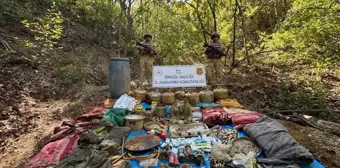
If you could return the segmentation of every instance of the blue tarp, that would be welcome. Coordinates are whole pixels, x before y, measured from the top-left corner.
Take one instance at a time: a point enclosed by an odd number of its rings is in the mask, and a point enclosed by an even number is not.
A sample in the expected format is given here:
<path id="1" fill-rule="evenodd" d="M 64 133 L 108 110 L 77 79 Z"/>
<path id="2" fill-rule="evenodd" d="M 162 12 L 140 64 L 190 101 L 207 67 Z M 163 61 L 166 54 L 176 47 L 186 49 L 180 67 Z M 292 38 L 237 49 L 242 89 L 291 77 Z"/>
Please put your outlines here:
<path id="1" fill-rule="evenodd" d="M 303 168 L 326 168 L 317 161 L 315 159 L 314 162 L 312 164 L 308 165 L 299 165 Z M 144 130 L 140 131 L 131 131 L 126 139 L 126 141 L 138 135 L 138 134 L 142 135 L 148 133 Z M 208 154 L 206 152 L 205 155 L 205 162 L 201 166 L 197 166 L 194 164 L 189 164 L 192 166 L 196 168 L 200 168 L 198 167 L 205 168 L 210 168 L 210 163 L 207 158 L 208 158 Z M 141 168 L 143 167 L 139 166 L 139 161 L 134 160 L 130 160 L 130 162 L 133 168 Z M 247 137 L 247 136 L 243 131 L 239 131 L 238 133 L 238 137 Z M 168 161 L 163 161 L 159 160 L 158 168 L 159 166 L 160 168 L 161 163 L 168 165 Z M 233 129 L 235 128 L 231 125 L 226 125 L 222 127 L 224 128 Z M 142 153 L 138 153 L 137 155 L 147 155 L 152 153 L 150 152 L 146 152 Z M 258 157 L 264 157 L 262 154 Z"/>
<path id="2" fill-rule="evenodd" d="M 208 155 L 205 151 L 205 161 L 201 166 L 197 166 L 194 164 L 189 164 L 195 168 L 210 168 L 210 163 L 208 159 Z M 308 165 L 299 165 L 303 168 L 326 168 L 317 161 L 315 159 L 312 164 Z M 138 135 L 138 134 L 141 135 L 146 134 L 148 133 L 144 130 L 140 131 L 131 131 L 126 139 L 126 141 Z M 130 160 L 130 161 L 132 168 L 141 168 L 143 167 L 139 166 L 139 161 L 135 160 Z M 238 137 L 249 137 L 241 130 L 239 130 L 238 133 Z M 171 106 L 166 106 L 166 113 L 167 113 L 166 117 L 170 117 L 170 110 Z M 145 152 L 133 154 L 136 155 L 148 155 L 152 153 L 150 150 L 149 152 Z M 228 129 L 235 129 L 233 125 L 224 125 L 223 128 Z M 158 167 L 160 167 L 161 163 L 168 165 L 168 161 L 163 161 L 159 160 Z M 142 103 L 143 108 L 151 108 L 149 107 L 151 106 L 146 103 Z M 265 156 L 261 153 L 258 157 L 263 157 Z M 198 106 L 201 106 L 202 104 L 203 103 L 199 103 Z M 184 164 L 188 164 L 190 163 L 186 163 Z"/>

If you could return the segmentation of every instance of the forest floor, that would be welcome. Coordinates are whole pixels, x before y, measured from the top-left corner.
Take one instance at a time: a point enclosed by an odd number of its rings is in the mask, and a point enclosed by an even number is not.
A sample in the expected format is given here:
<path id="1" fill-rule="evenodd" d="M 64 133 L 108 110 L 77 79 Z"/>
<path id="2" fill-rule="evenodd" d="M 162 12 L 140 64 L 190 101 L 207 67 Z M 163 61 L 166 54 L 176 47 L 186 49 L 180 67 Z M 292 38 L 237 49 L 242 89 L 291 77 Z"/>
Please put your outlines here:
<path id="1" fill-rule="evenodd" d="M 58 126 L 61 122 L 61 117 L 55 114 L 61 109 L 65 107 L 70 102 L 62 101 L 55 101 L 53 102 L 46 102 L 38 103 L 30 107 L 30 112 L 35 114 L 34 123 L 38 125 L 31 130 L 15 138 L 10 138 L 6 146 L 3 150 L 0 155 L 1 160 L 0 167 L 5 168 L 22 167 L 24 163 L 25 163 L 37 153 L 45 144 L 45 143 L 53 132 L 54 127 Z"/>
<path id="2" fill-rule="evenodd" d="M 289 132 L 297 141 L 299 143 L 303 146 L 310 150 L 310 151 L 318 161 L 326 167 L 329 168 L 336 168 L 340 167 L 340 161 L 339 163 L 340 153 L 340 137 L 337 136 L 328 132 L 321 131 L 315 128 L 310 127 L 306 126 L 302 126 L 291 122 L 286 121 L 282 121 L 283 125 L 287 128 Z"/>
<path id="3" fill-rule="evenodd" d="M 0 162 L 0 167 L 4 168 L 23 167 L 25 163 L 37 153 L 45 144 L 45 143 L 49 138 L 53 131 L 54 127 L 58 126 L 61 122 L 63 117 L 61 115 L 71 102 L 65 101 L 53 101 L 51 102 L 43 102 L 35 104 L 30 111 L 35 114 L 35 119 L 34 123 L 36 123 L 37 127 L 11 140 L 2 151 L 0 155 L 2 162 Z M 328 132 L 321 131 L 317 129 L 300 125 L 286 121 L 280 121 L 289 131 L 292 136 L 302 145 L 311 151 L 315 158 L 328 168 L 335 168 L 340 167 L 340 164 L 337 159 L 340 158 L 340 137 L 334 135 Z"/>
<path id="4" fill-rule="evenodd" d="M 87 108 L 100 104 L 108 95 L 108 86 L 95 84 L 99 80 L 94 80 L 81 83 L 72 87 L 62 87 L 53 82 L 58 79 L 49 74 L 45 74 L 42 70 L 36 73 L 30 62 L 22 59 L 22 55 L 31 54 L 22 47 L 25 40 L 24 35 L 20 36 L 17 32 L 10 32 L 0 29 L 0 34 L 16 51 L 16 53 L 10 53 L 0 54 L 1 59 L 0 80 L 0 156 L 1 159 L 0 167 L 3 168 L 23 167 L 25 163 L 41 150 L 52 133 L 55 126 L 61 124 L 62 120 L 69 117 L 78 116 L 86 112 Z M 229 91 L 230 96 L 236 99 L 248 109 L 261 112 L 267 111 L 274 107 L 282 91 L 277 72 L 273 72 L 269 67 L 246 66 L 235 69 L 232 74 L 225 76 L 225 86 Z M 340 157 L 340 138 L 329 133 L 318 130 L 314 128 L 303 126 L 293 123 L 282 121 L 296 140 L 311 151 L 320 162 L 327 167 L 332 168 L 336 168 L 340 167 L 338 160 Z M 98 58 L 98 55 L 109 55 L 110 50 L 101 48 L 94 46 L 92 48 L 78 42 L 70 46 L 67 42 L 63 51 L 55 54 L 61 58 L 72 56 L 81 56 L 87 53 L 94 53 L 93 58 Z M 134 59 L 131 66 L 133 68 L 132 79 L 138 77 L 138 69 L 134 68 L 138 66 L 138 60 Z M 106 71 L 107 65 L 103 66 L 102 62 L 97 60 L 92 64 L 98 66 Z M 337 91 L 333 94 L 339 96 L 335 99 L 340 99 L 340 91 L 339 79 L 337 79 Z M 73 46 L 77 46 L 76 51 L 73 51 Z M 88 68 L 93 71 L 96 68 L 90 67 Z M 98 77 L 95 72 L 92 76 Z M 104 58 L 105 62 L 109 59 Z M 101 80 L 106 81 L 105 77 Z M 11 38 L 18 36 L 18 38 Z"/>
<path id="5" fill-rule="evenodd" d="M 107 90 L 108 90 L 107 86 L 101 87 L 92 86 L 91 89 L 84 89 L 85 91 L 75 99 L 63 100 L 55 100 L 42 102 L 31 97 L 26 97 L 26 101 L 21 107 L 30 112 L 30 122 L 34 127 L 18 134 L 18 136 L 6 138 L 7 144 L 2 147 L 0 155 L 2 162 L 0 162 L 0 167 L 7 168 L 11 168 L 15 167 L 19 168 L 24 166 L 24 164 L 38 152 L 39 152 L 52 133 L 55 126 L 59 125 L 64 118 L 80 115 L 85 112 L 87 107 L 97 105 L 108 96 Z M 294 138 L 302 145 L 311 151 L 317 160 L 321 162 L 325 167 L 334 168 L 340 167 L 340 163 L 337 158 L 340 158 L 340 137 L 334 135 L 317 129 L 306 126 L 302 126 L 288 121 L 281 121 L 286 127 Z M 254 84 L 256 85 L 247 86 L 247 81 L 238 81 L 238 87 L 230 87 L 230 90 L 232 97 L 236 98 L 250 108 L 264 108 L 270 104 L 270 102 L 265 103 L 260 102 L 265 100 L 253 101 L 251 104 L 252 99 L 247 99 L 245 95 L 249 95 L 252 97 L 259 92 L 264 90 L 258 90 L 258 86 L 263 86 L 264 78 L 261 79 Z M 275 93 L 275 84 L 270 84 L 267 79 L 266 83 L 268 87 L 273 87 L 274 91 L 266 87 L 262 89 Z M 251 75 L 251 79 L 256 78 Z M 243 79 L 248 79 L 245 75 Z M 263 92 L 268 98 L 268 94 Z"/>

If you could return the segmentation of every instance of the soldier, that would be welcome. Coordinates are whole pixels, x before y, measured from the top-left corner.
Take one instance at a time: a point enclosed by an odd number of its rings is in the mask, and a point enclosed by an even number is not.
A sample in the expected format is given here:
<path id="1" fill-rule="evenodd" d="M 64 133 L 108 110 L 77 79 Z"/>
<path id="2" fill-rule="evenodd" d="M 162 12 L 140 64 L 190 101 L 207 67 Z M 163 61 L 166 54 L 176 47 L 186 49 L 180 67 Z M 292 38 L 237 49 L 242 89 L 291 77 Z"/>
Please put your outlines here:
<path id="1" fill-rule="evenodd" d="M 154 56 L 157 55 L 156 45 L 151 42 L 152 38 L 152 36 L 150 33 L 146 33 L 144 36 L 144 41 L 140 43 L 137 42 L 137 47 L 139 51 L 141 56 L 140 63 L 140 82 L 148 82 L 150 85 L 151 80 L 152 70 L 154 60 Z"/>
<path id="2" fill-rule="evenodd" d="M 223 73 L 221 57 L 226 55 L 226 48 L 220 41 L 220 36 L 218 33 L 214 32 L 211 36 L 211 40 L 210 44 L 205 44 L 204 46 L 206 47 L 205 54 L 206 54 L 208 59 L 207 66 L 207 72 L 208 84 L 214 85 L 217 84 L 222 84 L 221 81 Z"/>

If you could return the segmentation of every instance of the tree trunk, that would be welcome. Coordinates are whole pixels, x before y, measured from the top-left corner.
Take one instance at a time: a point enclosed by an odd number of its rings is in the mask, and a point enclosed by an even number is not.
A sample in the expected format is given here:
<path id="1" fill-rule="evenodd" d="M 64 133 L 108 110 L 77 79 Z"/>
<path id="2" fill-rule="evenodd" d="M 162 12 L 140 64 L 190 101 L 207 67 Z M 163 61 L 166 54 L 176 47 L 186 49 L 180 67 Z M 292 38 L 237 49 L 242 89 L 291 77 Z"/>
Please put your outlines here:
<path id="1" fill-rule="evenodd" d="M 231 68 L 229 73 L 231 73 L 232 70 L 234 65 L 235 65 L 235 61 L 236 47 L 236 30 L 237 22 L 236 24 L 237 14 L 236 16 L 237 10 L 238 2 L 239 1 L 235 0 L 235 4 L 233 18 L 234 19 L 233 26 L 233 54 Z"/>
<path id="2" fill-rule="evenodd" d="M 134 0 L 128 0 L 128 4 L 126 12 L 127 24 L 127 30 L 126 28 L 127 32 L 126 33 L 127 37 L 125 42 L 128 44 L 130 44 L 132 39 L 134 35 L 133 30 L 133 19 L 131 13 L 131 9 L 133 1 Z M 129 47 L 125 47 L 124 50 L 124 57 L 126 57 L 128 52 Z"/>
<path id="3" fill-rule="evenodd" d="M 246 33 L 245 29 L 244 18 L 243 11 L 241 5 L 242 7 L 242 0 L 240 0 L 240 4 L 237 3 L 239 9 L 239 13 L 241 17 L 242 34 L 243 38 L 243 43 L 245 51 L 245 57 L 246 59 L 248 64 L 250 64 L 250 60 L 248 52 L 247 44 Z"/>
<path id="4" fill-rule="evenodd" d="M 120 10 L 119 21 L 118 25 L 117 38 L 118 48 L 117 53 L 118 51 L 117 56 L 117 57 L 121 57 L 121 55 L 120 55 L 122 39 L 121 40 L 122 28 L 123 16 L 125 12 L 125 5 L 124 0 L 119 0 Z"/>

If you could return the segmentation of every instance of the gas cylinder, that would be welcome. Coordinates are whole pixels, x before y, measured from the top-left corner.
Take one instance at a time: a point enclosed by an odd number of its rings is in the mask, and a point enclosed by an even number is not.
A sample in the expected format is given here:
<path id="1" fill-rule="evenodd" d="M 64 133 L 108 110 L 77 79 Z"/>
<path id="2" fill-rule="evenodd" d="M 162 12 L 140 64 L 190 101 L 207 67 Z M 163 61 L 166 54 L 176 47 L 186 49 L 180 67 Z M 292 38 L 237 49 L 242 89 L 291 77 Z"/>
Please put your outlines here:
<path id="1" fill-rule="evenodd" d="M 207 86 L 206 89 L 199 92 L 200 103 L 201 102 L 213 102 L 214 100 L 214 92 L 213 92 L 210 90 L 209 89 Z"/>
<path id="2" fill-rule="evenodd" d="M 177 91 L 175 92 L 175 96 L 176 100 L 183 100 L 184 99 L 186 95 L 184 91 L 182 90 Z"/>
<path id="3" fill-rule="evenodd" d="M 215 89 L 214 90 L 214 97 L 216 101 L 224 99 L 227 99 L 228 97 L 228 90 L 223 88 L 221 87 L 223 86 L 219 86 Z"/>
<path id="4" fill-rule="evenodd" d="M 146 99 L 147 91 L 146 90 L 136 89 L 134 92 L 134 98 L 137 100 L 144 101 Z"/>
<path id="5" fill-rule="evenodd" d="M 161 102 L 161 94 L 162 93 L 158 92 L 158 90 L 153 90 L 147 93 L 147 97 L 151 102 L 149 103 L 156 102 L 158 103 L 156 104 L 160 104 Z"/>
<path id="6" fill-rule="evenodd" d="M 175 95 L 172 91 L 171 93 L 171 89 L 169 89 L 169 90 L 163 93 L 161 97 L 161 99 L 162 103 L 168 105 L 172 105 L 175 101 Z"/>
<path id="7" fill-rule="evenodd" d="M 189 102 L 191 106 L 195 107 L 200 100 L 199 95 L 197 92 L 191 92 L 189 95 Z"/>

